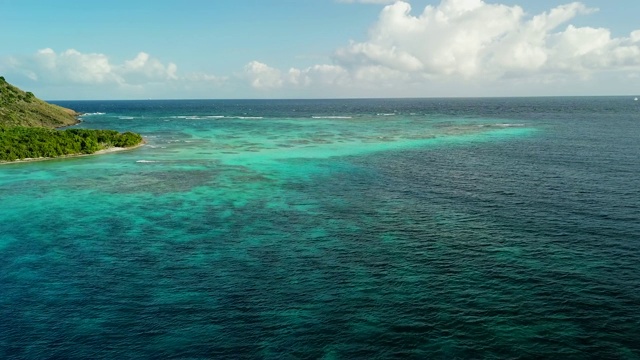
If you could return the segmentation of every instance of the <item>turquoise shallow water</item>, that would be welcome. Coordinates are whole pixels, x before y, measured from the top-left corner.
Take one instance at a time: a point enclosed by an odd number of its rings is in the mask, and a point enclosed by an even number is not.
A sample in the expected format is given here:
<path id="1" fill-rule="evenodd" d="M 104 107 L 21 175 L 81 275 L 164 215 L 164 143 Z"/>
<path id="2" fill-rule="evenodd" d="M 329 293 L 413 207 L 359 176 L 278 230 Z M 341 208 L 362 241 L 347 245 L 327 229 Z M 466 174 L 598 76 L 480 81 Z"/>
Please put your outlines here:
<path id="1" fill-rule="evenodd" d="M 149 144 L 132 151 L 90 157 L 0 166 L 0 357 L 12 359 L 73 358 L 457 358 L 639 358 L 640 327 L 640 206 L 638 105 L 626 98 L 540 98 L 528 99 L 69 102 L 64 105 L 86 113 L 82 127 L 140 131 Z"/>

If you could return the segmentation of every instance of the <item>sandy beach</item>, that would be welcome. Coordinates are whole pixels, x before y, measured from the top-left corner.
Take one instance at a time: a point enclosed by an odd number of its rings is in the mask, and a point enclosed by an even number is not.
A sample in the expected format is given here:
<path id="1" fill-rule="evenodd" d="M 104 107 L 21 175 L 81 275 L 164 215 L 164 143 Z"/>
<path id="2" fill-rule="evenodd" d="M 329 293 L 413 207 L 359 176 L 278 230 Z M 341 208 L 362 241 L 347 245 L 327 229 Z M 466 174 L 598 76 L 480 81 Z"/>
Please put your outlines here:
<path id="1" fill-rule="evenodd" d="M 98 155 L 131 150 L 138 148 L 145 145 L 147 141 L 143 141 L 143 142 L 135 146 L 129 147 L 113 147 L 101 150 L 91 154 L 79 154 L 67 155 L 56 157 L 27 158 L 13 161 L 0 162 L 0 165 L 14 164 L 21 163 L 33 162 L 53 160 L 62 159 L 82 157 Z"/>

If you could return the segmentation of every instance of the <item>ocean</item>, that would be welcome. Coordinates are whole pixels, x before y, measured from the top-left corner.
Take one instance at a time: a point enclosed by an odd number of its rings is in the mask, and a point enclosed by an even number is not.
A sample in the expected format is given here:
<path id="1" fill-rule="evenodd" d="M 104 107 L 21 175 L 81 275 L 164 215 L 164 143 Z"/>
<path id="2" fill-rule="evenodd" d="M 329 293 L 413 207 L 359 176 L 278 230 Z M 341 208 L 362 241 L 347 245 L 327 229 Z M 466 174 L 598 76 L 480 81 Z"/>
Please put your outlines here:
<path id="1" fill-rule="evenodd" d="M 0 166 L 0 359 L 357 359 L 550 358 L 639 359 L 640 351 L 640 103 L 628 97 L 565 97 L 557 98 L 286 100 L 60 101 L 60 105 L 85 113 L 78 127 L 140 132 L 148 143 L 139 149 L 94 156 Z"/>

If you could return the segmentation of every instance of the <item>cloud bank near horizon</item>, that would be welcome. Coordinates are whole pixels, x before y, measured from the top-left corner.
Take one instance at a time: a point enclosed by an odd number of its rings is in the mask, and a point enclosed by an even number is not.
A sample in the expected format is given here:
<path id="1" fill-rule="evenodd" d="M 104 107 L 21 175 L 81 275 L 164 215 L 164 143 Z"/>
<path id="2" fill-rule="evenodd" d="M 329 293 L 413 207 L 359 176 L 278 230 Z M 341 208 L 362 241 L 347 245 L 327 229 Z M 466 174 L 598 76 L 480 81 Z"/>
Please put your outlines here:
<path id="1" fill-rule="evenodd" d="M 344 3 L 353 3 L 372 4 L 390 4 L 395 2 L 397 0 L 337 0 L 337 2 Z"/>
<path id="2" fill-rule="evenodd" d="M 437 6 L 427 6 L 420 15 L 413 15 L 409 2 L 397 1 L 382 10 L 377 21 L 370 29 L 368 40 L 361 42 L 352 42 L 347 46 L 337 49 L 333 56 L 334 79 L 344 84 L 400 86 L 446 80 L 487 82 L 514 79 L 521 81 L 547 82 L 587 79 L 602 72 L 630 72 L 629 76 L 636 76 L 640 70 L 640 29 L 623 38 L 612 38 L 610 30 L 604 28 L 578 27 L 567 23 L 578 16 L 598 11 L 578 2 L 559 6 L 529 18 L 521 7 L 487 3 L 481 0 L 444 0 Z M 310 69 L 290 69 L 289 73 L 306 74 L 314 71 Z M 296 85 L 301 82 L 295 78 L 291 83 Z M 286 76 L 278 80 L 286 84 Z"/>
<path id="3" fill-rule="evenodd" d="M 164 63 L 143 51 L 121 63 L 113 63 L 106 54 L 86 53 L 71 49 L 57 53 L 51 49 L 43 49 L 31 55 L 0 60 L 0 71 L 27 78 L 34 82 L 53 85 L 60 84 L 95 85 L 143 94 L 146 87 L 169 86 L 173 89 L 195 88 L 201 91 L 231 86 L 250 90 L 257 94 L 298 94 L 311 89 L 321 95 L 344 94 L 350 96 L 371 95 L 370 89 L 376 88 L 383 94 L 407 96 L 407 92 L 428 90 L 436 86 L 470 84 L 482 85 L 501 84 L 577 84 L 602 76 L 617 77 L 620 82 L 640 78 L 640 29 L 624 37 L 612 37 L 611 31 L 605 28 L 573 26 L 570 22 L 579 16 L 598 11 L 578 2 L 561 5 L 530 17 L 522 7 L 488 3 L 482 0 L 444 0 L 437 6 L 426 6 L 418 15 L 407 1 L 341 0 L 347 2 L 390 4 L 382 9 L 376 22 L 370 27 L 368 37 L 363 41 L 353 41 L 335 50 L 329 64 L 318 64 L 304 68 L 278 69 L 257 59 L 251 60 L 234 74 L 223 76 L 199 73 L 180 74 L 177 65 L 171 62 Z"/>

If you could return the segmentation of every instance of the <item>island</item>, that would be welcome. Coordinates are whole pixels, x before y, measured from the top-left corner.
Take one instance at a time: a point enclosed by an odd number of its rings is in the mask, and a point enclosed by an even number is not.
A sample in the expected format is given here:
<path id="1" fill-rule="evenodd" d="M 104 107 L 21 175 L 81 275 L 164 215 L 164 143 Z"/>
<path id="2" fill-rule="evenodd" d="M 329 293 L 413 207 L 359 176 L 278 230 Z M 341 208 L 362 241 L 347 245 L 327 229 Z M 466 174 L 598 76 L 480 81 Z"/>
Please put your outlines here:
<path id="1" fill-rule="evenodd" d="M 79 114 L 72 110 L 48 103 L 36 97 L 33 93 L 23 91 L 9 83 L 0 75 L 0 163 L 7 163 L 21 161 L 50 159 L 54 158 L 85 155 L 108 152 L 115 150 L 128 149 L 142 145 L 144 141 L 140 134 L 129 132 L 122 133 L 112 130 L 81 129 L 77 128 L 61 130 L 56 129 L 77 124 Z"/>

